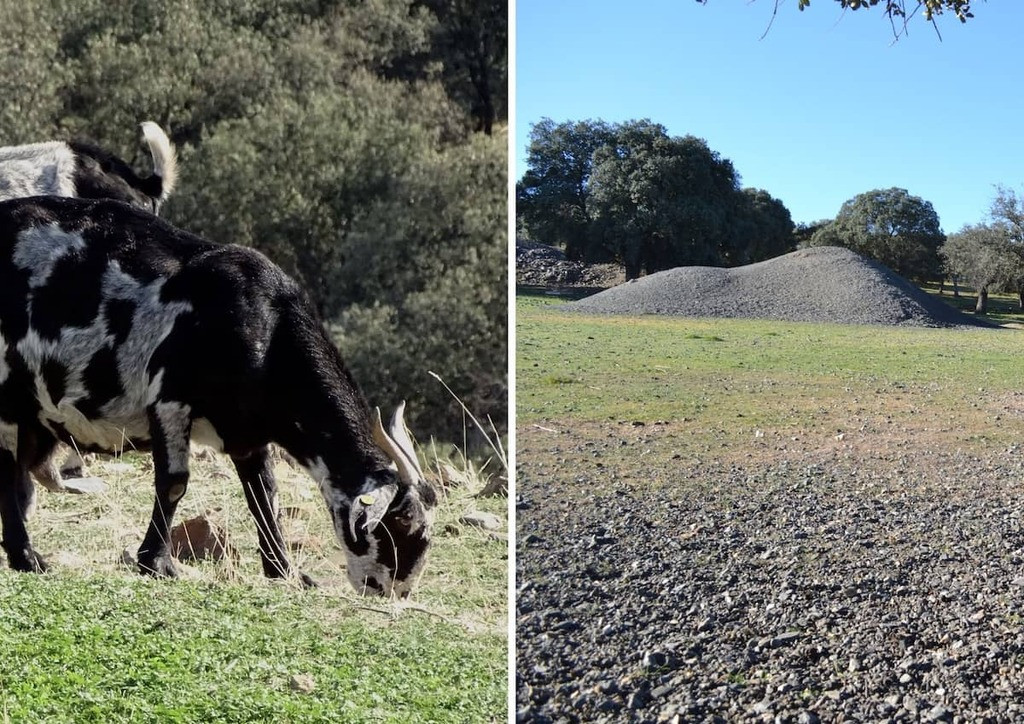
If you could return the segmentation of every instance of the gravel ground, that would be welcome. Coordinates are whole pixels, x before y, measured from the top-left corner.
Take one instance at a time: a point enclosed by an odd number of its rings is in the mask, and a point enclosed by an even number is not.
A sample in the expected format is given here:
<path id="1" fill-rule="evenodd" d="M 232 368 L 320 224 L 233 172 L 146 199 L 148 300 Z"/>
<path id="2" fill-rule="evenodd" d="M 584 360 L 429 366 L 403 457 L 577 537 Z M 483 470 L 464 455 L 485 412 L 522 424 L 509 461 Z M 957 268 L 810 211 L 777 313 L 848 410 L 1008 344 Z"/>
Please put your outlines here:
<path id="1" fill-rule="evenodd" d="M 547 467 L 523 448 L 517 486 L 517 722 L 1024 722 L 1024 496 L 1019 495 L 1024 468 L 1019 450 L 999 450 L 981 458 L 943 449 L 898 450 L 851 457 L 821 451 L 747 464 L 680 462 L 651 475 L 659 481 L 618 480 L 597 462 L 594 442 L 558 440 L 559 454 L 578 463 Z"/>
<path id="2" fill-rule="evenodd" d="M 659 314 L 700 317 L 765 318 L 777 320 L 941 327 L 984 324 L 930 296 L 883 266 L 846 249 L 835 247 L 816 247 L 798 251 L 760 263 L 729 269 L 709 267 L 682 267 L 657 273 L 625 283 L 570 304 L 566 308 L 594 314 Z"/>

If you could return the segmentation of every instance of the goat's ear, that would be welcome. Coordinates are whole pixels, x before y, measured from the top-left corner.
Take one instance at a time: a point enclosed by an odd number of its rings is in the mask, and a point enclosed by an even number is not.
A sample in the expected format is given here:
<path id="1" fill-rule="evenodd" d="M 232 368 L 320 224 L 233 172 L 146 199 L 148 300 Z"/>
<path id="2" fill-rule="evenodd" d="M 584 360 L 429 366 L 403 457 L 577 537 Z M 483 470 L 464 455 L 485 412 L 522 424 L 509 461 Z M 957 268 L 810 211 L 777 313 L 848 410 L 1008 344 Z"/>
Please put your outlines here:
<path id="1" fill-rule="evenodd" d="M 404 401 L 399 407 L 392 421 L 392 429 L 402 428 L 401 436 L 406 442 L 407 449 L 393 437 L 388 434 L 384 429 L 379 408 L 375 408 L 372 424 L 372 434 L 375 442 L 388 456 L 396 465 L 400 479 L 407 485 L 412 486 L 418 484 L 424 477 L 418 463 L 408 433 L 405 429 L 403 416 L 404 406 Z"/>
<path id="2" fill-rule="evenodd" d="M 395 482 L 380 487 L 356 497 L 352 504 L 349 515 L 350 530 L 354 539 L 358 540 L 357 530 L 361 520 L 363 521 L 361 526 L 367 534 L 372 533 L 379 524 L 387 512 L 398 492 L 398 486 Z"/>

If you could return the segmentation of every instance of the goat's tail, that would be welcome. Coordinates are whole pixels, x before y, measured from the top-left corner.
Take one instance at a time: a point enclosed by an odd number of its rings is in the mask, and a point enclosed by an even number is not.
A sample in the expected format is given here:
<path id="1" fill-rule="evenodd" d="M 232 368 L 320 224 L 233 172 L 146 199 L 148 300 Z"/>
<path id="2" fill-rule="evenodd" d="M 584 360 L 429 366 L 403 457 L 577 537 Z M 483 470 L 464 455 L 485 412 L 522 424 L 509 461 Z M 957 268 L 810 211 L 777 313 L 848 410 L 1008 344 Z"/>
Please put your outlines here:
<path id="1" fill-rule="evenodd" d="M 157 123 L 150 121 L 141 123 L 142 134 L 149 147 L 153 158 L 154 174 L 161 179 L 160 201 L 165 201 L 173 190 L 177 181 L 177 159 L 175 150 L 165 133 Z"/>

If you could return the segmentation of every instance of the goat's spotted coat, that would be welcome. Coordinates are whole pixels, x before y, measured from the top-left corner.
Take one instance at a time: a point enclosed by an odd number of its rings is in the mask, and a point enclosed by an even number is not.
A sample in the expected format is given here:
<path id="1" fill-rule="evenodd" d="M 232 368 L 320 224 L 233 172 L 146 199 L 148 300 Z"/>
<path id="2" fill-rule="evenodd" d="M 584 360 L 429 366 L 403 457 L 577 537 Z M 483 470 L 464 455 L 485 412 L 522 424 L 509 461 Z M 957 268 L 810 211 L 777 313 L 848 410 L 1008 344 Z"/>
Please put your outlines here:
<path id="1" fill-rule="evenodd" d="M 142 178 L 120 158 L 99 147 L 87 143 L 54 141 L 17 146 L 0 147 L 0 201 L 40 195 L 49 195 L 88 198 L 112 198 L 156 212 L 174 188 L 177 178 L 176 151 L 164 131 L 155 123 L 148 121 L 141 124 L 143 138 L 148 144 L 153 160 L 153 174 Z M 32 472 L 44 486 L 54 490 L 62 488 L 61 475 L 54 463 L 48 462 Z M 83 461 L 76 451 L 72 450 L 61 468 L 82 471 Z M 12 432 L 0 425 L 0 445 Z M 7 442 L 12 449 L 15 442 Z"/>
<path id="2" fill-rule="evenodd" d="M 320 486 L 348 560 L 349 578 L 359 590 L 405 596 L 423 569 L 435 496 L 406 447 L 389 445 L 403 433 L 399 418 L 390 437 L 372 424 L 368 408 L 301 289 L 258 251 L 210 243 L 119 202 L 35 197 L 0 203 L 0 433 L 0 493 L 3 544 L 12 568 L 40 571 L 46 566 L 32 548 L 24 523 L 33 488 L 27 473 L 47 459 L 58 439 L 84 450 L 114 452 L 127 448 L 151 448 L 154 456 L 156 495 L 152 519 L 138 556 L 141 570 L 158 575 L 175 575 L 167 548 L 169 523 L 188 484 L 188 439 L 198 436 L 232 456 L 257 525 L 264 570 L 270 576 L 286 576 L 290 568 L 278 522 L 276 497 L 267 444 L 276 441 L 308 468 Z"/>

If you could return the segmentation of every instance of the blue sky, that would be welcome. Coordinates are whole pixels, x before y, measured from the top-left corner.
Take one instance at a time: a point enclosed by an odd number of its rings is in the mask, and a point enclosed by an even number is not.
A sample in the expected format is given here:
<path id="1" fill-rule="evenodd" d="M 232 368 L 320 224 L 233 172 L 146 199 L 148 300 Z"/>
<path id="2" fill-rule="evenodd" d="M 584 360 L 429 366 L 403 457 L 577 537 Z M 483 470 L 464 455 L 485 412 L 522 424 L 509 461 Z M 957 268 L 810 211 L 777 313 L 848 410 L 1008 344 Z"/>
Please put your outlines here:
<path id="1" fill-rule="evenodd" d="M 761 38 L 772 16 L 773 0 L 710 0 L 706 6 L 690 0 L 515 0 L 515 177 L 523 175 L 530 126 L 545 116 L 557 121 L 595 119 L 614 122 L 643 117 L 664 125 L 672 135 L 695 134 L 735 165 L 745 186 L 764 188 L 787 205 L 796 223 L 834 217 L 844 200 L 875 188 L 902 187 L 934 204 L 946 233 L 986 219 L 996 183 L 1024 190 L 1024 50 L 1019 38 L 1024 30 L 1024 3 L 1019 0 L 976 0 L 975 18 L 963 26 L 950 14 L 939 19 L 942 41 L 921 17 L 912 18 L 908 35 L 894 43 L 889 22 L 878 8 L 844 13 L 835 0 L 813 0 L 809 9 L 799 13 L 796 0 L 783 0 L 767 37 Z"/>

